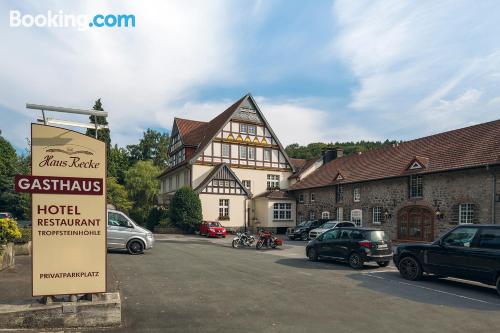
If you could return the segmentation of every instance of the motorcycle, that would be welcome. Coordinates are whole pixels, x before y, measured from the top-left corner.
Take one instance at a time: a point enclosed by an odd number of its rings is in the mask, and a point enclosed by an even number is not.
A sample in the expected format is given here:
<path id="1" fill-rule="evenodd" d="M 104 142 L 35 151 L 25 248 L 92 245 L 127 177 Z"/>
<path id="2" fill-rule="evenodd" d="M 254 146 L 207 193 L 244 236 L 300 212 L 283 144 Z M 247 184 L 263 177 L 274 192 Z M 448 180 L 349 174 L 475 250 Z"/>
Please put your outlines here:
<path id="1" fill-rule="evenodd" d="M 272 232 L 263 230 L 258 233 L 259 238 L 256 244 L 256 249 L 258 250 L 265 246 L 266 247 L 270 247 L 274 249 L 283 244 L 282 240 L 274 236 Z"/>
<path id="2" fill-rule="evenodd" d="M 240 246 L 244 246 L 251 247 L 255 241 L 255 237 L 247 232 L 237 232 L 237 233 L 236 237 L 232 240 L 232 246 L 233 248 L 237 248 Z"/>

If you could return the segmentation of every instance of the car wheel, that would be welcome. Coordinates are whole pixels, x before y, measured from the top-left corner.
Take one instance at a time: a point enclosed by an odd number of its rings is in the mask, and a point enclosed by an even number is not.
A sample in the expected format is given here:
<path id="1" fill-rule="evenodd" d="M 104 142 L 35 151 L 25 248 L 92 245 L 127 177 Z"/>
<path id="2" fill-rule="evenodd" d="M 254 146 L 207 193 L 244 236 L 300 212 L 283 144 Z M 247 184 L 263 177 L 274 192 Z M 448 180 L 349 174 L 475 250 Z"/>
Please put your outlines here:
<path id="1" fill-rule="evenodd" d="M 234 248 L 238 248 L 239 244 L 239 241 L 237 240 L 233 240 L 232 243 L 232 247 Z"/>
<path id="2" fill-rule="evenodd" d="M 306 241 L 308 240 L 308 234 L 307 232 L 303 232 L 301 235 L 301 240 Z"/>
<path id="3" fill-rule="evenodd" d="M 127 245 L 127 249 L 130 254 L 135 255 L 143 253 L 144 249 L 143 243 L 141 241 L 137 240 L 131 240 Z"/>
<path id="4" fill-rule="evenodd" d="M 388 261 L 378 261 L 377 263 L 379 267 L 386 267 L 388 266 L 390 262 Z"/>
<path id="5" fill-rule="evenodd" d="M 417 280 L 421 278 L 423 274 L 423 272 L 420 264 L 415 258 L 411 257 L 405 257 L 399 261 L 398 269 L 402 277 L 408 280 Z"/>
<path id="6" fill-rule="evenodd" d="M 499 295 L 500 295 L 500 275 L 497 279 L 496 284 L 496 289 Z"/>
<path id="7" fill-rule="evenodd" d="M 308 255 L 309 260 L 314 262 L 318 261 L 318 255 L 315 249 L 314 248 L 310 248 L 308 251 L 307 255 Z"/>
<path id="8" fill-rule="evenodd" d="M 352 268 L 357 269 L 359 269 L 363 267 L 363 263 L 362 259 L 360 255 L 356 253 L 352 253 L 349 257 L 349 264 Z"/>
<path id="9" fill-rule="evenodd" d="M 259 241 L 256 243 L 256 249 L 258 250 L 262 248 L 263 244 L 263 242 Z"/>

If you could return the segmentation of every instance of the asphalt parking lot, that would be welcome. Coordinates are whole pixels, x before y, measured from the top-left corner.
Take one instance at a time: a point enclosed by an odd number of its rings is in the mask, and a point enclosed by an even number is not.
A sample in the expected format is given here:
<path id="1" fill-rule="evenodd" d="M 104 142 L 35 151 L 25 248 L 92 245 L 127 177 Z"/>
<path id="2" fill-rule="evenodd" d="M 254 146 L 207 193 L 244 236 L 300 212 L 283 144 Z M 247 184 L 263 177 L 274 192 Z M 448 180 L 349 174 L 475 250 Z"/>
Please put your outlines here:
<path id="1" fill-rule="evenodd" d="M 295 332 L 357 332 L 361 331 L 380 332 L 491 332 L 500 326 L 500 298 L 492 287 L 457 280 L 429 278 L 413 283 L 402 279 L 394 267 L 379 268 L 375 265 L 369 265 L 364 270 L 355 271 L 345 264 L 333 262 L 309 262 L 304 255 L 304 242 L 287 241 L 282 249 L 257 251 L 253 248 L 232 249 L 229 239 L 209 239 L 198 236 L 173 236 L 160 236 L 153 250 L 137 257 L 122 253 L 110 253 L 109 260 L 122 294 L 123 304 L 123 327 L 115 331 L 202 332 L 250 331 Z"/>

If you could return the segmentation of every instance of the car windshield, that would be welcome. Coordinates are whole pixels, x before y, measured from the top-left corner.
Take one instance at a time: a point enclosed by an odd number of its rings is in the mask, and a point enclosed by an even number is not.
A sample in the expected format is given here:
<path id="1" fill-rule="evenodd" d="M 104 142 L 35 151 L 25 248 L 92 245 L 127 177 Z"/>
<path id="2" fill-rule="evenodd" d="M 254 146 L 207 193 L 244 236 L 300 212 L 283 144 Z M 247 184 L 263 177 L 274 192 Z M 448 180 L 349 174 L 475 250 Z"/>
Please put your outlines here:
<path id="1" fill-rule="evenodd" d="M 302 225 L 299 226 L 303 227 L 307 227 L 311 226 L 311 224 L 315 221 L 308 221 L 306 222 Z"/>
<path id="2" fill-rule="evenodd" d="M 388 238 L 384 231 L 370 231 L 365 234 L 365 237 L 370 240 L 375 242 L 380 241 L 388 241 Z"/>
<path id="3" fill-rule="evenodd" d="M 330 229 L 334 227 L 336 227 L 334 226 L 338 223 L 334 222 L 328 222 L 324 223 L 321 227 L 323 229 Z"/>
<path id="4" fill-rule="evenodd" d="M 221 227 L 221 224 L 218 222 L 212 222 L 207 225 L 210 227 Z"/>

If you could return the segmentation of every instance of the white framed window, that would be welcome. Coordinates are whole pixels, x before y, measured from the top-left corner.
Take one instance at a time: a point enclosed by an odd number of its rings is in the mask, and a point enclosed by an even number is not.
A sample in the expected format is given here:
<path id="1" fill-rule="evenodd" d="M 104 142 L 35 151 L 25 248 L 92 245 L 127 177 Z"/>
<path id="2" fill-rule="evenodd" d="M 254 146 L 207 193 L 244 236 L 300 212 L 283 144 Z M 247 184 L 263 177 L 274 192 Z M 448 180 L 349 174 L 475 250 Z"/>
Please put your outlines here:
<path id="1" fill-rule="evenodd" d="M 324 211 L 323 213 L 322 211 L 321 218 L 324 219 L 330 219 L 330 212 L 328 211 Z"/>
<path id="2" fill-rule="evenodd" d="M 310 211 L 309 215 L 309 219 L 311 220 L 315 220 L 316 216 L 315 212 L 314 211 Z"/>
<path id="3" fill-rule="evenodd" d="M 249 180 L 242 180 L 242 183 L 244 187 L 250 191 L 251 191 L 251 181 Z"/>
<path id="4" fill-rule="evenodd" d="M 372 223 L 375 224 L 381 224 L 382 222 L 382 207 L 373 207 L 372 210 Z"/>
<path id="5" fill-rule="evenodd" d="M 359 202 L 361 198 L 360 195 L 360 188 L 354 188 L 353 193 L 353 198 L 354 202 Z"/>
<path id="6" fill-rule="evenodd" d="M 219 217 L 229 218 L 229 199 L 219 199 Z"/>
<path id="7" fill-rule="evenodd" d="M 360 209 L 353 209 L 355 210 L 351 210 L 351 222 L 353 222 L 357 227 L 361 227 L 362 225 L 362 210 Z"/>
<path id="8" fill-rule="evenodd" d="M 410 176 L 409 193 L 410 198 L 418 197 L 422 197 L 423 195 L 423 180 L 421 175 L 413 175 L 415 176 Z"/>
<path id="9" fill-rule="evenodd" d="M 298 199 L 299 203 L 303 203 L 304 201 L 304 194 L 299 194 L 299 195 Z"/>
<path id="10" fill-rule="evenodd" d="M 315 202 L 315 193 L 311 193 L 310 196 L 310 200 L 311 202 Z"/>
<path id="11" fill-rule="evenodd" d="M 271 150 L 269 149 L 264 149 L 264 161 L 271 161 Z"/>
<path id="12" fill-rule="evenodd" d="M 246 124 L 240 124 L 240 132 L 243 133 L 247 133 L 248 129 L 248 125 Z"/>
<path id="13" fill-rule="evenodd" d="M 471 224 L 473 223 L 474 213 L 474 204 L 468 203 L 463 203 L 459 205 L 459 224 Z"/>
<path id="14" fill-rule="evenodd" d="M 336 217 L 338 221 L 342 221 L 344 220 L 343 213 L 343 207 L 337 207 L 336 210 Z"/>
<path id="15" fill-rule="evenodd" d="M 274 203 L 273 206 L 273 219 L 276 220 L 291 220 L 291 216 L 292 204 L 290 203 Z"/>
<path id="16" fill-rule="evenodd" d="M 251 160 L 255 160 L 255 147 L 248 147 L 248 159 Z"/>
<path id="17" fill-rule="evenodd" d="M 222 157 L 230 157 L 230 145 L 228 144 L 222 144 L 221 147 L 222 151 L 221 152 Z"/>
<path id="18" fill-rule="evenodd" d="M 247 147 L 245 146 L 239 146 L 239 156 L 240 154 L 239 158 L 242 159 L 247 159 Z"/>
<path id="19" fill-rule="evenodd" d="M 254 125 L 248 125 L 247 128 L 248 129 L 247 133 L 250 134 L 255 135 L 256 133 L 256 126 Z"/>
<path id="20" fill-rule="evenodd" d="M 267 189 L 272 189 L 279 188 L 280 182 L 280 176 L 278 175 L 268 174 L 267 177 Z"/>

